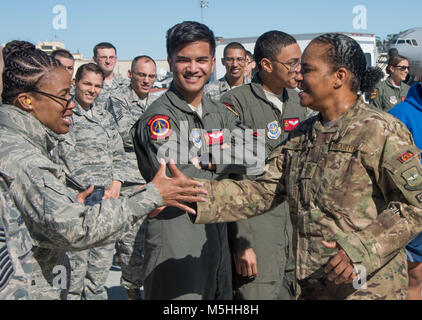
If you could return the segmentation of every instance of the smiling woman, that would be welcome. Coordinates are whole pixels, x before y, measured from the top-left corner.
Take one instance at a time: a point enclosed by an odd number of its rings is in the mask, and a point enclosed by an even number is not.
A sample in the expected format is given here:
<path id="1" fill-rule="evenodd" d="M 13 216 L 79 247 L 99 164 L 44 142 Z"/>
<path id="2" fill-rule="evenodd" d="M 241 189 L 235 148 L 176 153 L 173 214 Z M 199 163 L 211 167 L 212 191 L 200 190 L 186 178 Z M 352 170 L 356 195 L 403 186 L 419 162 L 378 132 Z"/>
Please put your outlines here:
<path id="1" fill-rule="evenodd" d="M 69 272 L 68 251 L 79 250 L 113 242 L 135 222 L 146 218 L 147 214 L 164 205 L 179 207 L 183 210 L 193 211 L 183 202 L 202 201 L 196 195 L 203 192 L 195 188 L 201 184 L 191 180 L 179 172 L 173 164 L 169 166 L 174 176 L 170 178 L 165 175 L 165 162 L 152 182 L 121 199 L 105 200 L 95 206 L 87 206 L 83 204 L 86 197 L 92 192 L 94 188 L 78 193 L 65 185 L 75 180 L 68 176 L 63 167 L 53 162 L 50 157 L 58 141 L 58 134 L 68 132 L 74 103 L 69 100 L 69 75 L 56 59 L 49 56 L 28 42 L 14 41 L 3 49 L 5 67 L 3 76 L 4 88 L 2 95 L 4 104 L 0 105 L 0 188 L 1 194 L 11 198 L 5 209 L 19 209 L 17 222 L 21 225 L 25 222 L 31 237 L 27 239 L 22 238 L 21 253 L 25 255 L 32 241 L 35 245 L 33 249 L 32 278 L 30 293 L 31 299 L 58 299 L 66 297 Z M 9 283 L 3 279 L 4 265 L 2 260 L 0 296 Z M 67 271 L 57 274 L 58 269 Z"/>
<path id="2" fill-rule="evenodd" d="M 298 286 L 297 299 L 408 299 L 408 290 L 405 245 L 422 230 L 422 169 L 418 150 L 415 146 L 411 134 L 401 122 L 388 114 L 368 107 L 357 92 L 369 92 L 382 75 L 378 69 L 366 68 L 364 53 L 357 42 L 343 34 L 325 34 L 311 41 L 302 56 L 301 67 L 295 77 L 301 90 L 300 97 L 301 104 L 316 110 L 319 114 L 301 123 L 290 134 L 287 140 L 273 151 L 269 157 L 264 173 L 253 181 L 226 180 L 203 182 L 209 193 L 209 201 L 198 204 L 197 215 L 191 219 L 196 223 L 233 221 L 267 212 L 283 201 L 288 199 L 294 232 L 297 282 Z"/>

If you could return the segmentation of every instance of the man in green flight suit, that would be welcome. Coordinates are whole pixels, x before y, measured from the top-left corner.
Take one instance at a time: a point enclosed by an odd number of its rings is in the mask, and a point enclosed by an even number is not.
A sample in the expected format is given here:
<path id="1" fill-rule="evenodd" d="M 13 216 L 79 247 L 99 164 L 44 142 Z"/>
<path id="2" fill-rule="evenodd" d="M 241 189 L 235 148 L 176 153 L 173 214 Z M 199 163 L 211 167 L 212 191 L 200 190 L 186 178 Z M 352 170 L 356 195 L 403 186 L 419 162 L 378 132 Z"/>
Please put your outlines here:
<path id="1" fill-rule="evenodd" d="M 134 146 L 142 176 L 149 182 L 159 166 L 159 158 L 164 158 L 168 152 L 183 173 L 191 177 L 209 179 L 222 178 L 224 174 L 233 172 L 235 165 L 216 164 L 213 168 L 207 161 L 213 147 L 219 148 L 230 143 L 223 133 L 223 129 L 233 130 L 238 129 L 239 122 L 233 112 L 219 102 L 210 99 L 203 94 L 203 89 L 211 74 L 215 64 L 215 39 L 212 31 L 205 25 L 195 22 L 183 22 L 176 25 L 167 32 L 167 43 L 168 61 L 173 73 L 173 82 L 169 90 L 148 108 L 137 123 L 134 135 Z M 166 208 L 166 217 L 162 219 L 149 219 L 145 229 L 144 288 L 145 299 L 232 299 L 230 254 L 228 245 L 226 224 L 204 225 L 193 225 L 186 217 L 183 211 Z"/>
<path id="2" fill-rule="evenodd" d="M 232 90 L 222 96 L 221 101 L 235 111 L 239 115 L 240 121 L 249 128 L 266 130 L 266 156 L 279 145 L 300 122 L 306 119 L 306 113 L 307 109 L 300 106 L 296 89 L 295 73 L 300 67 L 301 51 L 296 41 L 292 36 L 280 31 L 269 31 L 260 36 L 255 44 L 254 53 L 258 66 L 258 71 L 253 78 L 251 83 Z M 250 300 L 263 299 L 270 300 L 289 299 L 294 297 L 295 270 L 295 263 L 292 251 L 292 229 L 287 201 L 265 214 L 255 218 L 228 224 L 229 241 L 234 261 L 236 272 L 233 272 L 235 299 Z M 255 176 L 247 176 L 248 179 L 254 180 Z"/>

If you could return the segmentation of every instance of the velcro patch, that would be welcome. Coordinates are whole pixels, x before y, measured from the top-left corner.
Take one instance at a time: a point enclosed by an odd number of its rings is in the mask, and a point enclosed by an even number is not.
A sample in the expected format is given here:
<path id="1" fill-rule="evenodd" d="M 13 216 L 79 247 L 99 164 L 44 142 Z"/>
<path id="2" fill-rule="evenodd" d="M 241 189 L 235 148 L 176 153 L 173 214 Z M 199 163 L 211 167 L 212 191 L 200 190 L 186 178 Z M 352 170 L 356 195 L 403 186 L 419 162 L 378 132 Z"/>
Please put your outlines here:
<path id="1" fill-rule="evenodd" d="M 411 159 L 411 158 L 415 156 L 415 154 L 414 153 L 410 151 L 407 151 L 401 155 L 397 158 L 401 163 L 404 163 Z"/>
<path id="2" fill-rule="evenodd" d="M 284 125 L 284 131 L 291 131 L 295 129 L 299 124 L 300 123 L 299 118 L 292 118 L 290 119 L 283 119 Z"/>
<path id="3" fill-rule="evenodd" d="M 167 138 L 172 132 L 169 120 L 169 117 L 164 115 L 156 115 L 149 120 L 148 123 L 151 135 L 151 138 L 156 140 L 163 139 Z"/>
<path id="4" fill-rule="evenodd" d="M 205 140 L 207 145 L 211 145 L 220 144 L 224 143 L 224 135 L 222 131 L 217 131 L 213 132 L 208 132 L 204 134 Z"/>
<path id="5" fill-rule="evenodd" d="M 406 182 L 405 189 L 411 191 L 422 190 L 422 177 L 418 170 L 416 166 L 412 166 L 412 167 L 403 172 L 401 175 Z"/>
<path id="6" fill-rule="evenodd" d="M 237 118 L 240 118 L 240 116 L 233 108 L 233 107 L 226 103 L 223 104 L 227 107 L 227 109 L 233 113 Z"/>
<path id="7" fill-rule="evenodd" d="M 331 143 L 329 147 L 329 151 L 337 151 L 349 153 L 352 153 L 358 150 L 358 146 L 353 145 L 349 145 L 340 143 Z"/>

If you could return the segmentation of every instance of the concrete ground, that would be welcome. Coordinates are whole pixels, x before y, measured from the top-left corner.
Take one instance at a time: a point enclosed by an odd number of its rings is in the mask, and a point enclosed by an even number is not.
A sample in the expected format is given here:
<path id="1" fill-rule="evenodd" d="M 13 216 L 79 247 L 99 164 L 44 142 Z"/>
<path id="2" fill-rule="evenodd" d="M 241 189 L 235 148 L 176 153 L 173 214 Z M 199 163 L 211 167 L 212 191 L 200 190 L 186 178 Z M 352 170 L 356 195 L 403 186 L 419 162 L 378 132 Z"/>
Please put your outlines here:
<path id="1" fill-rule="evenodd" d="M 114 264 L 111 266 L 110 271 L 105 287 L 106 286 L 108 296 L 108 300 L 127 300 L 126 292 L 124 288 L 120 286 L 120 280 L 121 274 L 120 267 Z M 143 291 L 141 287 L 141 295 L 143 298 Z"/>

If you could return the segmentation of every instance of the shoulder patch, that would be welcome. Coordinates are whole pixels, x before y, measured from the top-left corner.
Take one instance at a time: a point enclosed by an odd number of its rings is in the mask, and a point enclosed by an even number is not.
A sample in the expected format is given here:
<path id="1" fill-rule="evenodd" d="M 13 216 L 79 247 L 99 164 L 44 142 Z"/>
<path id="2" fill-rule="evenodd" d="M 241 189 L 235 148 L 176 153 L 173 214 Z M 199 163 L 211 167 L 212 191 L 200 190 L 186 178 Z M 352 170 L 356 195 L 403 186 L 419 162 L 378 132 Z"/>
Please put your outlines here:
<path id="1" fill-rule="evenodd" d="M 405 189 L 409 190 L 410 191 L 422 190 L 422 177 L 419 171 L 416 166 L 414 166 L 409 169 L 405 171 L 401 175 L 406 182 Z"/>
<path id="2" fill-rule="evenodd" d="M 415 154 L 414 153 L 410 151 L 407 151 L 401 155 L 397 158 L 401 163 L 404 163 L 411 159 L 411 158 L 415 156 Z"/>
<path id="3" fill-rule="evenodd" d="M 169 121 L 169 117 L 164 115 L 155 115 L 155 116 L 151 118 L 148 122 L 149 130 L 150 130 L 151 138 L 154 139 L 158 140 L 167 138 L 172 133 L 171 126 Z"/>
<path id="4" fill-rule="evenodd" d="M 224 104 L 228 110 L 234 114 L 237 118 L 240 118 L 240 116 L 233 108 L 233 107 L 226 103 L 224 103 Z"/>
<path id="5" fill-rule="evenodd" d="M 378 93 L 378 89 L 375 89 L 372 93 L 370 98 L 373 99 L 375 99 L 377 97 Z"/>

